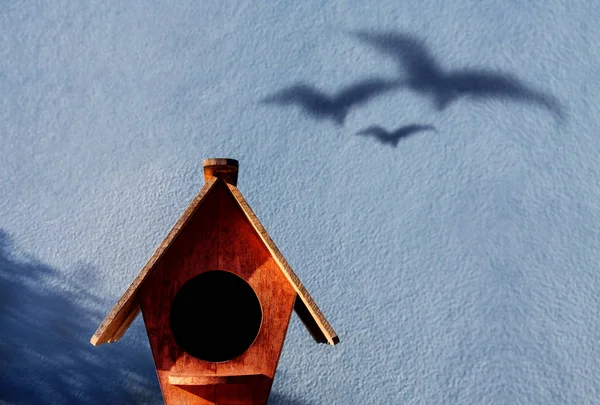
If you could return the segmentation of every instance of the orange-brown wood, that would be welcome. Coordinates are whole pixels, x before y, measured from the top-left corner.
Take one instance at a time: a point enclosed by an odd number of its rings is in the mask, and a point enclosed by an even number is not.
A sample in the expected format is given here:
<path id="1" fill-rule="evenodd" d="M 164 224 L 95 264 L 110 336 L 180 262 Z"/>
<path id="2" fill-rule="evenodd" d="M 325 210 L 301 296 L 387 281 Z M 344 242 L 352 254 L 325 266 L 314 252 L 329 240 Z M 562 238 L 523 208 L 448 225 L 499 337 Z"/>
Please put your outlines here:
<path id="1" fill-rule="evenodd" d="M 294 309 L 316 342 L 334 345 L 339 343 L 339 338 L 306 289 L 289 265 L 256 216 L 233 181 L 232 173 L 237 174 L 237 168 L 231 159 L 205 159 L 205 176 L 209 176 L 206 183 L 182 216 L 173 227 L 169 233 L 117 303 L 106 317 L 90 340 L 93 345 L 115 342 L 122 337 L 140 311 L 139 303 L 137 296 L 142 285 L 170 246 L 187 224 L 193 213 L 200 209 L 202 203 L 214 185 L 218 177 L 225 180 L 229 189 L 246 217 L 271 254 L 281 270 L 298 294 Z"/>
<path id="2" fill-rule="evenodd" d="M 266 404 L 297 293 L 288 281 L 271 254 L 255 231 L 224 182 L 219 180 L 204 199 L 201 210 L 196 211 L 164 254 L 142 286 L 138 295 L 165 403 L 190 405 L 209 404 L 229 405 L 234 404 Z M 252 287 L 260 302 L 262 310 L 262 323 L 257 337 L 249 349 L 235 359 L 217 363 L 207 362 L 191 356 L 178 346 L 170 329 L 169 310 L 175 295 L 186 282 L 201 273 L 216 269 L 230 271 L 241 277 Z M 176 385 L 172 380 L 178 376 L 214 376 L 216 381 L 236 375 L 246 376 L 258 374 L 265 375 L 261 380 L 254 379 L 250 382 L 209 385 Z"/>
<path id="3" fill-rule="evenodd" d="M 188 386 L 186 385 L 195 386 L 217 385 L 236 384 L 251 384 L 258 383 L 269 378 L 262 374 L 240 375 L 233 375 L 229 376 L 225 375 L 181 375 L 169 374 L 168 379 L 169 384 L 180 386 Z"/>
<path id="4" fill-rule="evenodd" d="M 276 246 L 237 188 L 238 161 L 230 159 L 206 159 L 204 163 L 204 172 L 207 182 L 91 338 L 91 344 L 111 343 L 121 338 L 141 310 L 151 347 L 165 404 L 198 405 L 259 405 L 267 402 L 292 311 L 295 310 L 315 340 L 333 345 L 339 342 L 337 335 Z M 241 324 L 241 329 L 230 328 Z M 236 320 L 228 323 L 221 320 Z"/>

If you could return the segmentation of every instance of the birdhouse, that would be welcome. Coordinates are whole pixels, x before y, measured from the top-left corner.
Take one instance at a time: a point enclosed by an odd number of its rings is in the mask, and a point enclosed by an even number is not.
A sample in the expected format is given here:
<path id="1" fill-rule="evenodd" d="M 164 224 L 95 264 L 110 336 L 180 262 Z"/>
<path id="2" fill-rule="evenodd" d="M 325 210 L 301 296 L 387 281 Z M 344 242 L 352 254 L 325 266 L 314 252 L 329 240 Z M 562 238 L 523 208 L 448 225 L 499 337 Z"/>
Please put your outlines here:
<path id="1" fill-rule="evenodd" d="M 193 405 L 208 404 L 266 404 L 268 399 L 292 311 L 296 312 L 316 342 L 334 345 L 340 341 L 334 331 L 253 212 L 237 187 L 238 161 L 230 159 L 206 159 L 204 163 L 205 184 L 91 338 L 92 345 L 115 342 L 121 338 L 141 310 L 165 404 Z"/>

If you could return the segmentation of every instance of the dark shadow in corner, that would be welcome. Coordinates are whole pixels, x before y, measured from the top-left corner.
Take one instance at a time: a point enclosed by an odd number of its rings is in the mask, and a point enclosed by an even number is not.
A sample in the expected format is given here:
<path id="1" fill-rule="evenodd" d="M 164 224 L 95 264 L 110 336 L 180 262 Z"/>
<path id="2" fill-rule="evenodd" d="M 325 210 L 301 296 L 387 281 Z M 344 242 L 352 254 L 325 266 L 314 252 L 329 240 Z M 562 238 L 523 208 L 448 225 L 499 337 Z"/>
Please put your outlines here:
<path id="1" fill-rule="evenodd" d="M 269 398 L 268 405 L 309 405 L 308 403 L 300 400 L 294 399 L 278 393 L 272 393 Z"/>
<path id="2" fill-rule="evenodd" d="M 296 105 L 313 117 L 317 119 L 330 119 L 339 125 L 343 125 L 346 117 L 351 109 L 357 107 L 386 92 L 402 86 L 397 80 L 389 80 L 378 78 L 370 78 L 352 84 L 343 88 L 332 97 L 310 85 L 303 83 L 297 83 L 291 86 L 278 91 L 273 94 L 262 99 L 260 103 L 283 105 L 283 106 Z"/>
<path id="3" fill-rule="evenodd" d="M 363 130 L 356 133 L 358 135 L 371 136 L 378 140 L 381 144 L 388 144 L 395 148 L 398 144 L 400 140 L 407 137 L 422 131 L 436 131 L 435 127 L 431 125 L 415 124 L 407 125 L 390 132 L 379 126 L 371 126 Z"/>
<path id="4" fill-rule="evenodd" d="M 394 58 L 404 76 L 401 80 L 404 86 L 416 92 L 432 98 L 438 110 L 442 110 L 461 97 L 468 97 L 486 99 L 492 98 L 512 100 L 542 107 L 550 111 L 558 121 L 564 121 L 565 115 L 561 103 L 553 96 L 528 86 L 516 77 L 508 73 L 481 69 L 471 69 L 467 68 L 450 71 L 445 71 L 422 41 L 415 36 L 409 34 L 393 32 L 375 33 L 363 31 L 359 31 L 351 33 L 362 41 L 370 45 L 383 54 Z"/>
<path id="5" fill-rule="evenodd" d="M 67 279 L 51 267 L 31 258 L 17 258 L 11 255 L 11 244 L 6 233 L 0 230 L 0 402 L 9 404 L 40 405 L 163 404 L 149 348 L 144 336 L 136 336 L 134 329 L 119 344 L 94 347 L 88 341 L 104 315 L 104 302 L 88 292 L 94 281 L 94 271 L 88 267 L 82 267 Z"/>

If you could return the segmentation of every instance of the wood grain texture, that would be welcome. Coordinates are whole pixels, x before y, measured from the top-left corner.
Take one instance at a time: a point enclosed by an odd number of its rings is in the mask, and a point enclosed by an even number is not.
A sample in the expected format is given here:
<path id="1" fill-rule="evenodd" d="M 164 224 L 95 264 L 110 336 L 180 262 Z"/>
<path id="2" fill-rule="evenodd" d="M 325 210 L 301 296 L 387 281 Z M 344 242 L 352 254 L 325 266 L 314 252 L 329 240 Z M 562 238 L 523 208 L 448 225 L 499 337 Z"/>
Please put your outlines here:
<path id="1" fill-rule="evenodd" d="M 166 404 L 263 404 L 267 401 L 296 297 L 296 293 L 255 231 L 224 182 L 219 179 L 203 202 L 203 209 L 196 212 L 152 272 L 140 289 L 139 299 L 164 399 Z M 247 351 L 233 360 L 216 363 L 208 362 L 192 357 L 178 346 L 170 328 L 170 306 L 177 292 L 190 279 L 204 272 L 217 269 L 233 272 L 244 279 L 252 288 L 260 301 L 263 315 L 261 327 L 254 342 Z M 169 382 L 170 376 L 214 376 L 215 382 L 236 375 L 245 376 L 263 374 L 263 379 L 244 382 L 201 386 L 175 385 Z"/>
<path id="2" fill-rule="evenodd" d="M 218 385 L 245 384 L 252 384 L 259 383 L 263 380 L 268 379 L 268 377 L 262 374 L 240 375 L 233 375 L 229 376 L 225 375 L 181 375 L 169 374 L 168 379 L 169 384 L 179 386 L 188 386 L 186 385 L 195 386 Z"/>
<path id="3" fill-rule="evenodd" d="M 90 341 L 94 346 L 105 343 L 111 343 L 120 339 L 138 314 L 140 310 L 137 298 L 138 290 L 156 264 L 165 253 L 194 212 L 199 208 L 203 200 L 217 181 L 217 177 L 210 177 L 204 186 L 155 252 L 95 332 Z M 297 292 L 300 299 L 295 302 L 294 309 L 316 342 L 334 345 L 339 342 L 339 338 L 322 313 L 306 289 L 302 284 L 276 246 L 238 189 L 230 183 L 228 187 L 244 213 L 265 245 L 274 257 L 281 270 Z M 208 159 L 216 164 L 219 159 Z"/>
<path id="4" fill-rule="evenodd" d="M 339 338 L 310 295 L 268 234 L 263 226 L 254 213 L 241 193 L 234 184 L 226 184 L 247 218 L 262 241 L 267 248 L 285 276 L 296 292 L 300 300 L 296 304 L 297 313 L 304 324 L 309 330 L 314 339 L 319 343 L 326 343 L 333 345 L 339 343 Z"/>
<path id="5" fill-rule="evenodd" d="M 140 311 L 137 295 L 139 288 L 151 272 L 156 264 L 162 257 L 175 240 L 179 233 L 186 225 L 192 216 L 201 205 L 202 202 L 216 183 L 217 178 L 212 178 L 207 181 L 198 194 L 192 201 L 184 213 L 179 219 L 134 280 L 123 295 L 109 313 L 93 335 L 90 341 L 93 346 L 105 343 L 111 343 L 120 339 Z"/>
<path id="6" fill-rule="evenodd" d="M 206 183 L 97 330 L 91 340 L 93 345 L 116 341 L 123 335 L 141 310 L 149 339 L 165 404 L 200 405 L 204 404 L 239 405 L 266 404 L 289 323 L 291 312 L 295 310 L 315 340 L 333 345 L 339 342 L 337 335 L 276 246 L 235 185 L 237 178 L 237 161 L 214 159 L 205 161 Z M 237 274 L 251 286 L 261 304 L 262 322 L 256 339 L 246 351 L 232 360 L 217 363 L 198 359 L 185 352 L 176 342 L 170 327 L 170 309 L 176 294 L 186 282 L 202 273 L 213 270 L 228 271 Z M 212 333 L 208 326 L 205 333 Z"/>

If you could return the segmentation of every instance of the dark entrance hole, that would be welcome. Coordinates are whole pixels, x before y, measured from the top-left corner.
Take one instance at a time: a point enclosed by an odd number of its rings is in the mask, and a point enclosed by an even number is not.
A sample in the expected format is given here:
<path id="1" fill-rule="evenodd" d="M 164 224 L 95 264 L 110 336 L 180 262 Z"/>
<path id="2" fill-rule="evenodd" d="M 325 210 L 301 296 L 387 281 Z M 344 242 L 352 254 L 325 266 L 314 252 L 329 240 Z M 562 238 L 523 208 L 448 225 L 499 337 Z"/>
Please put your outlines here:
<path id="1" fill-rule="evenodd" d="M 230 272 L 219 270 L 211 270 L 195 277 L 186 282 L 177 293 L 172 304 L 170 315 L 171 329 L 177 343 L 189 354 L 202 360 L 214 362 L 221 362 L 230 360 L 242 354 L 251 346 L 259 332 L 262 320 L 262 310 L 257 296 L 249 284 L 240 277 Z"/>

